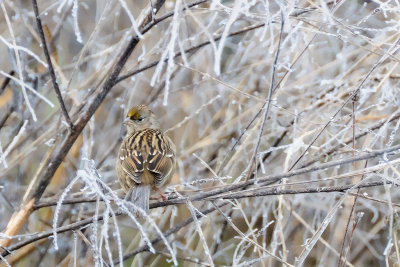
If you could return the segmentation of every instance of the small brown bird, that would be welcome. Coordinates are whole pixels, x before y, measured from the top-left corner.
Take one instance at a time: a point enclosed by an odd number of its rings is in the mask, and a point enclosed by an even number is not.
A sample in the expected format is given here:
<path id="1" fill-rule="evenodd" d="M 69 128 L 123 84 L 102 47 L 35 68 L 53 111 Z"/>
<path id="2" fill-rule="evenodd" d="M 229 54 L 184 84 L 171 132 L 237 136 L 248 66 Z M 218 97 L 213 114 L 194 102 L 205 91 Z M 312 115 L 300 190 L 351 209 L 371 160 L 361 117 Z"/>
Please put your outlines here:
<path id="1" fill-rule="evenodd" d="M 149 199 L 151 189 L 159 192 L 163 196 L 159 189 L 169 183 L 175 170 L 175 146 L 169 137 L 163 134 L 159 127 L 159 123 L 154 114 L 147 106 L 140 105 L 131 108 L 127 114 L 127 118 L 124 122 L 127 128 L 127 134 L 120 147 L 116 164 L 116 170 L 119 181 L 123 189 L 127 193 L 125 199 L 132 202 L 147 213 L 149 208 Z M 139 216 L 140 212 L 136 209 L 131 209 Z"/>

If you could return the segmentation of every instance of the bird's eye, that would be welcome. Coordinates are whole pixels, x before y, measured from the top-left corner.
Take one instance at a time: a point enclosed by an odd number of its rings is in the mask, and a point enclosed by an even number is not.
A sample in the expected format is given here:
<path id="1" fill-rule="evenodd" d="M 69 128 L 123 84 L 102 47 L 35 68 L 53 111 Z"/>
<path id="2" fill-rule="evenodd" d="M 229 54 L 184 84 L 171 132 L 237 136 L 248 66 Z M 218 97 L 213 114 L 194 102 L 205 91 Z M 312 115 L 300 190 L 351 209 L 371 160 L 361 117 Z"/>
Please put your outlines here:
<path id="1" fill-rule="evenodd" d="M 138 118 L 137 121 L 142 122 L 144 119 L 145 118 Z"/>

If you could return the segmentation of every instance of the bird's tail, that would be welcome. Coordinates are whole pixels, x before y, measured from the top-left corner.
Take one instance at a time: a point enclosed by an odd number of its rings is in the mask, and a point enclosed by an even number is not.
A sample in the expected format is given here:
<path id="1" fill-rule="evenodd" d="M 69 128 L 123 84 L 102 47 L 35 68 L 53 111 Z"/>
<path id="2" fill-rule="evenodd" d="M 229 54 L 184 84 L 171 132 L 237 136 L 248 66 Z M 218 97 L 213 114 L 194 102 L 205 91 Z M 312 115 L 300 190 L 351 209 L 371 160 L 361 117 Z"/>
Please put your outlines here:
<path id="1" fill-rule="evenodd" d="M 139 185 L 131 187 L 125 198 L 125 200 L 126 200 L 134 204 L 135 205 L 129 205 L 129 210 L 135 214 L 139 217 L 143 217 L 144 216 L 140 216 L 143 212 L 148 213 L 149 208 L 150 186 L 150 185 L 139 184 Z"/>

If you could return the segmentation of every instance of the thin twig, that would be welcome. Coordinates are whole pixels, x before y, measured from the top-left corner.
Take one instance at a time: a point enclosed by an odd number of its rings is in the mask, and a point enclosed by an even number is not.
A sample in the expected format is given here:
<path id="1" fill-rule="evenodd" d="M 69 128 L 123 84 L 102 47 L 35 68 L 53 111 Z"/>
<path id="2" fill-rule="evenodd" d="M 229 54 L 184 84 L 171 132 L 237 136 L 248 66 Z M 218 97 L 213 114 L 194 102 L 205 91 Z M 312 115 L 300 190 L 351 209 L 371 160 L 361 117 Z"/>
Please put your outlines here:
<path id="1" fill-rule="evenodd" d="M 348 233 L 351 220 L 354 216 L 355 208 L 358 198 L 358 193 L 359 195 L 360 188 L 358 188 L 356 194 L 356 195 L 353 199 L 353 201 L 349 216 L 347 223 L 346 228 L 343 239 L 339 256 L 338 265 L 338 267 L 344 266 L 347 260 L 346 259 L 346 254 L 343 258 L 344 249 L 346 241 L 346 238 Z M 352 141 L 353 155 L 354 157 L 355 145 L 355 104 L 357 96 L 355 96 L 352 102 L 352 131 L 353 129 L 352 135 L 353 139 Z M 368 161 L 366 161 L 365 164 L 364 168 L 367 168 Z M 349 248 L 351 244 L 350 240 L 349 239 L 348 246 Z M 363 179 L 364 175 L 361 175 L 361 180 Z"/>
<path id="2" fill-rule="evenodd" d="M 11 79 L 10 77 L 6 77 L 3 81 L 3 82 L 0 88 L 0 95 L 2 94 L 9 83 Z M 14 69 L 13 71 L 12 69 L 8 74 L 10 75 L 8 76 L 13 76 L 15 73 Z"/>
<path id="3" fill-rule="evenodd" d="M 133 71 L 129 72 L 126 74 L 122 75 L 116 80 L 116 84 L 122 81 L 146 70 L 154 67 L 158 65 L 159 61 L 160 60 L 157 60 L 143 67 Z M 262 27 L 265 26 L 265 22 L 260 24 L 248 27 L 232 33 L 227 36 L 230 37 L 242 34 L 246 32 L 254 30 Z M 211 41 L 206 41 L 202 43 L 184 50 L 184 53 L 190 53 L 194 52 L 203 47 L 211 43 Z M 219 41 L 222 37 L 222 35 L 220 35 L 216 37 L 215 36 L 214 41 Z M 180 57 L 183 53 L 179 52 L 175 54 L 174 58 Z M 168 57 L 163 61 L 166 62 L 170 59 Z"/>
<path id="4" fill-rule="evenodd" d="M 36 22 L 43 49 L 45 55 L 53 86 L 57 96 L 61 109 L 66 121 L 69 126 L 70 131 L 74 131 L 74 126 L 69 115 L 62 97 L 62 95 L 57 82 L 55 73 L 49 53 L 41 21 L 38 8 L 37 2 L 36 0 L 32 0 L 32 4 L 36 19 Z"/>
<path id="5" fill-rule="evenodd" d="M 276 68 L 279 56 L 282 38 L 282 35 L 284 27 L 284 18 L 282 9 L 280 13 L 281 17 L 281 24 L 278 43 L 274 60 L 272 67 L 271 80 L 270 87 L 269 87 L 267 100 L 264 104 L 261 110 L 265 110 L 264 113 L 263 120 L 262 118 L 261 126 L 255 149 L 250 163 L 251 165 L 249 169 L 248 174 L 246 179 L 247 181 L 250 177 L 253 170 L 254 164 L 256 164 L 256 170 L 257 168 L 257 164 L 256 162 L 258 150 L 260 145 L 262 136 L 264 131 L 265 123 L 268 117 L 270 107 L 272 100 L 272 96 L 274 92 L 274 85 Z"/>

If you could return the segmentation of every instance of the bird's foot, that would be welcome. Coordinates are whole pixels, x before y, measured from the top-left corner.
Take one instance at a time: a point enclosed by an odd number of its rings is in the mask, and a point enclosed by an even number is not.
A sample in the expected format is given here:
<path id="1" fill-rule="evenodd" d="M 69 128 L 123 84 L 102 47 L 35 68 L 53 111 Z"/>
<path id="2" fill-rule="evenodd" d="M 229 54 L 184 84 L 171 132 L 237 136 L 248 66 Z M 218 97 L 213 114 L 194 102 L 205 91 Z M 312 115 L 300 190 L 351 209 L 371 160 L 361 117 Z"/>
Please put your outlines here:
<path id="1" fill-rule="evenodd" d="M 160 198 L 158 200 L 159 202 L 168 200 L 168 197 L 159 189 L 157 189 L 157 191 L 160 195 Z"/>

